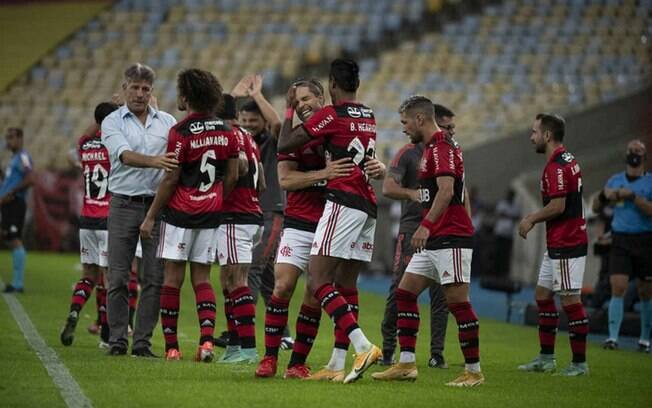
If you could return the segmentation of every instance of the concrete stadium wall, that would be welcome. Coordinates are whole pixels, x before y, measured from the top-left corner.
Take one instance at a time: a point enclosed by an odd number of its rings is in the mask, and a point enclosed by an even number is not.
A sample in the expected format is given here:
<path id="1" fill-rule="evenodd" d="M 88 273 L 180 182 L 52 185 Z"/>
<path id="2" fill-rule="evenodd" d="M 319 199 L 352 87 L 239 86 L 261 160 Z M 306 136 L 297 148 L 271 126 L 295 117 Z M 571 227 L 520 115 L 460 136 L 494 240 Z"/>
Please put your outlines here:
<path id="1" fill-rule="evenodd" d="M 652 87 L 636 94 L 584 112 L 566 117 L 567 129 L 565 144 L 581 164 L 598 148 L 612 145 L 615 154 L 619 154 L 624 157 L 625 143 L 635 137 L 643 137 L 647 139 L 648 145 L 652 147 Z M 519 175 L 534 170 L 541 170 L 545 162 L 544 158 L 535 154 L 529 141 L 530 131 L 530 123 L 523 125 L 523 130 L 504 139 L 464 151 L 464 157 L 468 185 L 478 186 L 480 197 L 486 201 L 494 202 L 501 198 L 513 179 Z M 591 181 L 586 190 L 594 189 L 597 184 L 592 181 L 590 175 L 584 174 L 586 181 Z M 533 119 L 538 112 L 532 112 Z"/>

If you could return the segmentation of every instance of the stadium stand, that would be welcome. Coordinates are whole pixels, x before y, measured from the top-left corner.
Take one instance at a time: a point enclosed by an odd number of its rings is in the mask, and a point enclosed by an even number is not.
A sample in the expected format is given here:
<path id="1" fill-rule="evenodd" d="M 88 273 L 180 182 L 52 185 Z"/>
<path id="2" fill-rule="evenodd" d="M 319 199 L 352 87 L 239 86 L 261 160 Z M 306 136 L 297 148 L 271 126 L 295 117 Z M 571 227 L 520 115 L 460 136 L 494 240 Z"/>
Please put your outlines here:
<path id="1" fill-rule="evenodd" d="M 0 96 L 0 121 L 24 127 L 29 137 L 28 147 L 35 152 L 37 168 L 60 168 L 65 166 L 65 152 L 87 124 L 88 108 L 119 90 L 121 72 L 127 62 L 143 61 L 156 69 L 159 77 L 155 91 L 162 109 L 175 112 L 174 76 L 180 67 L 197 66 L 215 71 L 226 88 L 233 86 L 244 72 L 262 72 L 272 90 L 303 73 L 301 67 L 324 63 L 340 53 L 358 54 L 371 48 L 383 50 L 389 34 L 429 21 L 426 17 L 444 7 L 445 0 L 411 0 L 398 3 L 387 0 L 367 0 L 355 2 L 340 0 L 222 0 L 216 3 L 205 0 L 122 0 L 104 12 L 55 49 Z M 391 141 L 392 149 L 378 149 L 388 154 L 403 141 L 395 111 L 400 101 L 412 93 L 424 93 L 453 108 L 460 120 L 458 136 L 466 149 L 507 135 L 528 125 L 532 111 L 551 110 L 569 114 L 630 94 L 650 84 L 651 64 L 648 42 L 652 33 L 651 0 L 579 0 L 519 1 L 509 0 L 484 7 L 480 15 L 464 15 L 459 21 L 449 21 L 414 40 L 401 41 L 396 48 L 378 52 L 361 61 L 362 77 L 361 99 L 372 103 L 378 118 L 380 144 Z M 54 137 L 62 143 L 48 143 L 49 149 L 35 149 Z"/>

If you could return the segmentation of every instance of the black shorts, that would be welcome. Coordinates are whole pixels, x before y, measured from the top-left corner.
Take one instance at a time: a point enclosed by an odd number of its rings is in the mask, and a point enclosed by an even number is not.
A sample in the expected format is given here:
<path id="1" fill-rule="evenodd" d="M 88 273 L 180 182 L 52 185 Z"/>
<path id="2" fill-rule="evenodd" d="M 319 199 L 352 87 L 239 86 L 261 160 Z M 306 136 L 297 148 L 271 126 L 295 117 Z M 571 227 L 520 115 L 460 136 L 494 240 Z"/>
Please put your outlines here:
<path id="1" fill-rule="evenodd" d="M 0 206 L 1 220 L 1 225 L 2 239 L 7 240 L 21 239 L 23 230 L 26 210 L 26 204 L 24 199 L 16 198 L 13 200 Z"/>
<path id="2" fill-rule="evenodd" d="M 634 234 L 620 234 L 614 233 L 613 238 L 610 259 L 609 270 L 611 275 L 618 274 L 622 274 L 627 275 L 633 278 L 638 278 L 644 280 L 652 280 L 652 233 Z"/>

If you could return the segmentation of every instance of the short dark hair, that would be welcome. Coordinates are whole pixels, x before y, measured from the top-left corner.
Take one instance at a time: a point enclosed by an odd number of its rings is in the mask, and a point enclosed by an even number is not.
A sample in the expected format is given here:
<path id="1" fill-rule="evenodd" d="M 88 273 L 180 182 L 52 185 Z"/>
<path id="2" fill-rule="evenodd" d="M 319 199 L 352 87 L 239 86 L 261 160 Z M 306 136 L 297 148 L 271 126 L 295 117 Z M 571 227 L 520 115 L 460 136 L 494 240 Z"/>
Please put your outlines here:
<path id="1" fill-rule="evenodd" d="M 193 68 L 184 70 L 178 74 L 177 85 L 179 95 L 185 98 L 190 108 L 195 111 L 203 113 L 213 113 L 219 110 L 219 108 L 223 101 L 222 92 L 222 87 L 216 77 L 211 73 L 207 71 Z"/>
<path id="2" fill-rule="evenodd" d="M 124 74 L 124 78 L 126 82 L 139 81 L 144 81 L 153 84 L 156 76 L 154 70 L 146 64 L 136 63 L 131 65 L 125 70 Z"/>
<path id="3" fill-rule="evenodd" d="M 223 101 L 222 108 L 217 110 L 217 116 L 222 119 L 227 120 L 233 120 L 237 118 L 236 105 L 235 99 L 232 95 L 227 93 L 223 93 Z"/>
<path id="4" fill-rule="evenodd" d="M 404 113 L 407 115 L 412 116 L 418 112 L 423 113 L 429 117 L 434 117 L 434 108 L 433 104 L 431 100 L 424 96 L 417 95 L 413 95 L 404 101 L 400 106 L 398 112 L 400 113 Z"/>
<path id="5" fill-rule="evenodd" d="M 455 116 L 454 112 L 445 106 L 438 104 L 435 103 L 434 105 L 433 103 L 435 119 L 439 119 L 445 117 L 451 117 L 451 118 Z"/>
<path id="6" fill-rule="evenodd" d="M 104 119 L 108 115 L 119 108 L 117 104 L 110 102 L 102 102 L 97 105 L 95 109 L 94 114 L 95 121 L 99 126 Z"/>
<path id="7" fill-rule="evenodd" d="M 306 79 L 300 78 L 293 82 L 293 87 L 308 87 L 313 94 L 317 96 L 324 96 L 324 90 L 323 86 L 319 80 L 315 78 Z"/>
<path id="8" fill-rule="evenodd" d="M 538 113 L 535 119 L 540 121 L 541 130 L 545 132 L 545 131 L 549 131 L 553 134 L 553 139 L 558 142 L 562 142 L 565 134 L 565 120 L 560 115 L 547 113 Z"/>
<path id="9" fill-rule="evenodd" d="M 16 127 L 10 127 L 7 129 L 7 133 L 11 132 L 15 132 L 16 134 L 19 138 L 23 138 L 24 133 L 22 128 Z"/>
<path id="10" fill-rule="evenodd" d="M 347 92 L 353 92 L 357 91 L 360 82 L 359 79 L 359 67 L 355 60 L 339 58 L 331 61 L 329 76 L 339 88 Z"/>
<path id="11" fill-rule="evenodd" d="M 241 113 L 242 111 L 246 112 L 255 113 L 261 116 L 263 116 L 259 106 L 258 105 L 255 101 L 251 100 L 245 102 L 240 108 Z"/>

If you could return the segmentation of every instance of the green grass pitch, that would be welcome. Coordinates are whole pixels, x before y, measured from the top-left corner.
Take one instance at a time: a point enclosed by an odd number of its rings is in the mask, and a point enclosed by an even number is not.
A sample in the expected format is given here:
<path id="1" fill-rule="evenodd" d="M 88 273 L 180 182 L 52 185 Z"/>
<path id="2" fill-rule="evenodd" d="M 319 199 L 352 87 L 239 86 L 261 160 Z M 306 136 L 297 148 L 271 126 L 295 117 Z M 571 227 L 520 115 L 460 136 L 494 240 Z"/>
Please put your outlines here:
<path id="1" fill-rule="evenodd" d="M 589 344 L 588 357 L 591 373 L 589 377 L 567 378 L 518 372 L 514 367 L 534 357 L 538 350 L 537 329 L 481 319 L 480 337 L 481 361 L 487 384 L 473 389 L 451 389 L 443 385 L 462 371 L 463 360 L 457 341 L 457 330 L 453 319 L 449 321 L 445 354 L 450 366 L 447 370 L 427 368 L 428 347 L 428 312 L 423 307 L 422 330 L 417 347 L 419 378 L 415 383 L 376 383 L 368 376 L 351 385 L 282 380 L 282 371 L 289 358 L 289 352 L 281 351 L 279 373 L 275 379 L 255 379 L 253 366 L 222 367 L 216 364 L 199 364 L 192 361 L 198 340 L 198 326 L 192 290 L 188 282 L 184 287 L 179 327 L 180 345 L 185 360 L 179 362 L 107 356 L 97 348 L 98 338 L 87 333 L 86 328 L 95 316 L 95 299 L 91 299 L 83 311 L 72 347 L 63 347 L 59 341 L 59 333 L 67 313 L 72 284 L 79 278 L 78 256 L 66 254 L 27 253 L 26 294 L 17 296 L 45 341 L 60 357 L 95 407 L 139 406 L 144 407 L 396 407 L 481 407 L 485 406 L 510 407 L 567 406 L 571 407 L 652 406 L 652 360 L 649 355 L 620 351 L 605 351 L 595 344 Z M 0 301 L 0 374 L 0 407 L 64 407 L 63 400 L 35 353 L 30 349 L 4 301 Z M 379 328 L 383 313 L 384 298 L 375 294 L 361 293 L 361 326 L 373 342 L 380 345 L 381 337 Z M 308 363 L 315 370 L 327 362 L 333 342 L 332 325 L 324 314 L 320 331 Z M 562 367 L 570 362 L 570 353 L 567 334 L 562 332 L 557 337 L 557 364 Z M 10 279 L 11 258 L 9 252 L 0 252 L 0 272 L 5 283 Z M 264 308 L 259 305 L 257 311 L 257 338 L 259 354 L 264 350 L 263 332 Z M 159 324 L 153 338 L 155 354 L 163 354 L 163 339 Z M 224 329 L 225 323 L 221 311 L 221 294 L 218 290 L 218 310 L 217 333 Z M 290 324 L 294 326 L 300 296 L 298 292 L 291 305 Z M 218 289 L 217 270 L 212 281 Z M 351 354 L 347 361 L 349 368 L 352 360 Z M 381 369 L 373 366 L 370 372 Z"/>

